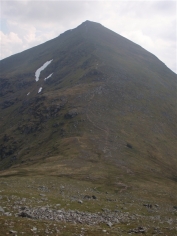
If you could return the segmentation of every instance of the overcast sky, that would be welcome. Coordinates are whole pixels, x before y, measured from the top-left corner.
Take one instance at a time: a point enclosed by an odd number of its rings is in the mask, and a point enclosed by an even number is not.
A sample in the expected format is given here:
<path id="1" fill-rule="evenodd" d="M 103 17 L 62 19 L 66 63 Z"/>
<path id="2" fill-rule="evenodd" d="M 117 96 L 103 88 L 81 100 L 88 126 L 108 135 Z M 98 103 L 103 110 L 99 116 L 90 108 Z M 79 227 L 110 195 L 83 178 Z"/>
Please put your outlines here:
<path id="1" fill-rule="evenodd" d="M 0 48 L 1 59 L 2 59 L 11 55 L 42 43 L 57 36 L 67 30 L 75 28 L 83 22 L 87 20 L 98 22 L 110 29 L 123 36 L 140 45 L 157 56 L 162 61 L 172 70 L 177 73 L 176 29 L 177 1 L 156 1 L 152 0 L 146 1 L 118 1 L 91 1 L 58 1 L 24 0 L 18 1 L 0 0 L 1 14 L 0 41 L 1 39 Z"/>

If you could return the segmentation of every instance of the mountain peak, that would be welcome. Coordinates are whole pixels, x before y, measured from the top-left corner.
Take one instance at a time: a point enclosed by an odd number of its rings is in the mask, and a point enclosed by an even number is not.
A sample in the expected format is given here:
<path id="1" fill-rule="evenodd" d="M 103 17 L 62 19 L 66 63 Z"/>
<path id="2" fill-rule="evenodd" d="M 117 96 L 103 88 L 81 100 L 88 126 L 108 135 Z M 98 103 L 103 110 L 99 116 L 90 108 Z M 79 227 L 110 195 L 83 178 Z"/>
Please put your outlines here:
<path id="1" fill-rule="evenodd" d="M 87 20 L 85 21 L 78 26 L 78 27 L 85 26 L 103 26 L 99 23 L 88 20 Z"/>
<path id="2" fill-rule="evenodd" d="M 81 24 L 97 24 L 102 25 L 100 23 L 88 20 L 85 21 Z"/>

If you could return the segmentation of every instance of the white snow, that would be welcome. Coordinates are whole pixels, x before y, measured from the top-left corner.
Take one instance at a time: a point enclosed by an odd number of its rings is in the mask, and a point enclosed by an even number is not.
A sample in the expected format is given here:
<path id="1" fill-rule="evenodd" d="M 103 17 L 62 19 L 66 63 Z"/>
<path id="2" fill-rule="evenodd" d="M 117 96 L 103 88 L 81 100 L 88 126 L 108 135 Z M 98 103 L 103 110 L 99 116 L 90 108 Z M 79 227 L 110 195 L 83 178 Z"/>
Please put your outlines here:
<path id="1" fill-rule="evenodd" d="M 44 79 L 44 81 L 45 81 L 53 75 L 53 74 L 52 72 L 49 76 Z"/>
<path id="2" fill-rule="evenodd" d="M 27 96 L 31 93 L 29 92 L 28 92 Z"/>
<path id="3" fill-rule="evenodd" d="M 43 66 L 42 66 L 36 70 L 35 75 L 36 79 L 35 77 L 36 82 L 39 81 L 40 72 L 46 68 L 52 61 L 53 59 L 49 61 L 48 61 L 43 64 Z"/>
<path id="4" fill-rule="evenodd" d="M 38 91 L 39 94 L 42 90 L 42 87 L 40 87 Z"/>

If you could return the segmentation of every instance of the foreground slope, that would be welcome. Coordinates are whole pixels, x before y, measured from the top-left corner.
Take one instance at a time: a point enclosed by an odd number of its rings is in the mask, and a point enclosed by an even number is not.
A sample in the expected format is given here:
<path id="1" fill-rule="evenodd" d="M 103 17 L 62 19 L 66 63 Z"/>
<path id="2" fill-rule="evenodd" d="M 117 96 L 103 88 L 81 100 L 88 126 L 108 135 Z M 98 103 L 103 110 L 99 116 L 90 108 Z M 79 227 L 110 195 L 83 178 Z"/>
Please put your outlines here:
<path id="1" fill-rule="evenodd" d="M 4 170 L 10 167 L 14 169 L 32 167 L 31 171 L 48 172 L 55 175 L 83 175 L 87 178 L 115 182 L 121 175 L 123 179 L 131 180 L 133 175 L 138 181 L 145 180 L 164 179 L 176 183 L 177 157 L 176 158 L 177 149 L 176 140 L 177 136 L 176 121 L 177 114 L 176 103 L 176 75 L 170 70 L 156 57 L 138 45 L 132 42 L 97 23 L 86 21 L 75 29 L 67 31 L 56 38 L 38 46 L 0 61 L 1 72 L 0 79 L 0 109 L 1 114 L 0 125 L 0 169 Z M 47 62 L 51 62 L 40 73 L 38 80 L 34 73 Z"/>

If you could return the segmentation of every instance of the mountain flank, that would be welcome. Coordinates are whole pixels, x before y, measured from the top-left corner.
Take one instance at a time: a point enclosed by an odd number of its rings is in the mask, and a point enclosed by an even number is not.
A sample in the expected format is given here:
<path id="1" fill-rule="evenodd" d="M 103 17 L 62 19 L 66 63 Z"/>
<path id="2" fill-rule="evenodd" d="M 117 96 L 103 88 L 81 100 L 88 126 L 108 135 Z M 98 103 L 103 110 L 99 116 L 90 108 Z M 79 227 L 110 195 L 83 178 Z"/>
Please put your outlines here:
<path id="1" fill-rule="evenodd" d="M 0 166 L 1 170 L 31 167 L 38 168 L 43 172 L 43 163 L 50 163 L 49 168 L 53 169 L 53 174 L 65 174 L 74 175 L 81 174 L 89 178 L 103 178 L 108 181 L 115 178 L 115 173 L 129 179 L 132 175 L 140 179 L 163 178 L 176 183 L 177 160 L 176 156 L 177 150 L 176 139 L 177 135 L 176 122 L 177 113 L 176 104 L 176 74 L 169 69 L 156 57 L 138 45 L 97 23 L 86 21 L 73 30 L 69 30 L 54 39 L 35 47 L 9 57 L 0 61 L 1 72 L 0 77 L 0 110 L 1 114 L 0 123 Z"/>
<path id="2" fill-rule="evenodd" d="M 162 62 L 156 57 L 138 45 L 95 22 L 86 21 L 74 29 L 67 31 L 55 38 L 45 43 L 4 59 L 0 61 L 0 226 L 1 230 L 0 235 L 53 235 L 82 235 L 97 236 L 107 234 L 112 236 L 133 234 L 158 235 L 177 235 L 177 126 L 176 122 L 177 112 L 176 75 Z"/>

